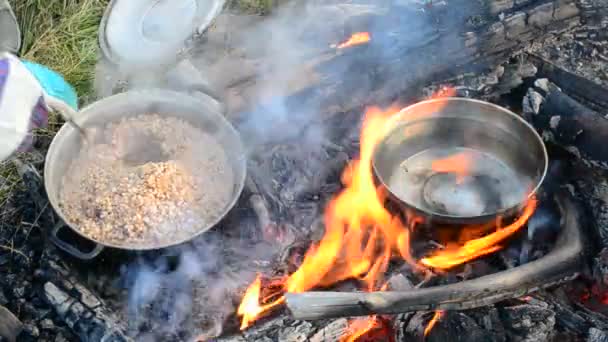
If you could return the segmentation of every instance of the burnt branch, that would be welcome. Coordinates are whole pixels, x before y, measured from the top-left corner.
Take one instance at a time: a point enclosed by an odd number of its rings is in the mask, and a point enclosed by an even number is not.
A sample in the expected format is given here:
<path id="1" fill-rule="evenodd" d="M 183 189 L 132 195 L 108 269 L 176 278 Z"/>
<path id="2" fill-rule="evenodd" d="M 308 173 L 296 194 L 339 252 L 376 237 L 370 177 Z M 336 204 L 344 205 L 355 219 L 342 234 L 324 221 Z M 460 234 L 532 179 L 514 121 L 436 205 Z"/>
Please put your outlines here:
<path id="1" fill-rule="evenodd" d="M 69 268 L 60 261 L 53 261 L 49 255 L 44 266 L 44 271 L 39 276 L 44 283 L 43 288 L 43 297 L 72 331 L 84 341 L 97 341 L 128 342 L 133 340 L 127 336 L 126 328 L 118 319 L 99 297 L 92 293 L 87 287 L 70 275 Z"/>
<path id="2" fill-rule="evenodd" d="M 603 169 L 608 169 L 608 150 L 602 148 L 608 139 L 608 120 L 598 113 L 579 102 L 567 94 L 554 84 L 545 80 L 537 80 L 536 86 L 530 89 L 524 101 L 524 105 L 527 116 L 538 130 L 542 132 L 544 140 L 560 145 L 577 157 L 588 166 L 599 167 Z M 603 98 L 608 98 L 608 90 L 603 93 Z M 582 92 L 592 88 L 585 88 L 578 91 Z"/>
<path id="3" fill-rule="evenodd" d="M 563 215 L 562 231 L 553 251 L 542 258 L 519 267 L 491 275 L 450 285 L 399 292 L 348 293 L 331 292 L 287 293 L 286 298 L 288 307 L 295 318 L 308 320 L 377 314 L 391 314 L 422 310 L 463 310 L 492 304 L 505 299 L 519 297 L 537 290 L 573 279 L 583 265 L 585 249 L 578 209 L 571 198 L 558 195 L 557 200 Z"/>

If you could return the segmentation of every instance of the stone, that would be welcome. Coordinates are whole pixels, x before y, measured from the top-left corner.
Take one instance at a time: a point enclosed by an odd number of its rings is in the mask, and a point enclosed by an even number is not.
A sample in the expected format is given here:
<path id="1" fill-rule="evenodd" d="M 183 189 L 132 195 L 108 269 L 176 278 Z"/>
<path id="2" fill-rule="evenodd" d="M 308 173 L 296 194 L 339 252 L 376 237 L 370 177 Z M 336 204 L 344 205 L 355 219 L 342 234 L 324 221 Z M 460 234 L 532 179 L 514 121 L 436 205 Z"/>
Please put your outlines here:
<path id="1" fill-rule="evenodd" d="M 534 27 L 541 28 L 545 27 L 553 20 L 553 16 L 554 6 L 553 2 L 549 2 L 536 7 L 528 12 L 529 13 L 528 20 L 528 24 Z"/>
<path id="2" fill-rule="evenodd" d="M 530 88 L 527 93 L 526 97 L 524 97 L 523 105 L 523 109 L 524 113 L 534 115 L 538 114 L 540 110 L 540 107 L 544 100 L 543 96 L 537 92 Z"/>
<path id="3" fill-rule="evenodd" d="M 580 12 L 577 6 L 575 1 L 569 0 L 557 0 L 556 2 L 555 9 L 553 15 L 554 20 L 562 20 L 570 18 L 577 16 Z"/>
<path id="4" fill-rule="evenodd" d="M 496 15 L 502 12 L 504 12 L 514 7 L 514 0 L 494 0 L 496 1 L 491 1 L 489 7 L 490 13 Z"/>
<path id="5" fill-rule="evenodd" d="M 526 26 L 526 13 L 522 12 L 518 12 L 506 18 L 504 21 L 505 30 L 507 39 L 513 39 L 517 37 L 529 29 Z"/>
<path id="6" fill-rule="evenodd" d="M 549 91 L 551 88 L 551 84 L 549 80 L 545 78 L 541 79 L 539 79 L 535 80 L 534 85 L 537 88 L 545 92 L 549 92 Z"/>

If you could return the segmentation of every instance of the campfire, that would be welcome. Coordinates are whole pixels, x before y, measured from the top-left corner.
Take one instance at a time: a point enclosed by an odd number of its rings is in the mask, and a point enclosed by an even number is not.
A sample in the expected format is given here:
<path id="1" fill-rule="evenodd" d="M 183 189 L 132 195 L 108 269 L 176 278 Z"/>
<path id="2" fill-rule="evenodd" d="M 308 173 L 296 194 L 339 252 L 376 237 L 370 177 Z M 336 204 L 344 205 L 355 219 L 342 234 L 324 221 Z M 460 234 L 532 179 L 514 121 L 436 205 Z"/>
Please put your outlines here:
<path id="1" fill-rule="evenodd" d="M 425 218 L 411 211 L 401 215 L 392 214 L 385 206 L 387 197 L 385 189 L 379 188 L 374 180 L 372 165 L 373 152 L 384 136 L 388 124 L 396 118 L 397 108 L 385 110 L 370 107 L 365 114 L 361 136 L 360 159 L 352 162 L 347 166 L 342 176 L 345 187 L 329 204 L 324 215 L 325 233 L 319 243 L 311 246 L 305 254 L 303 262 L 295 272 L 277 279 L 264 279 L 259 275 L 245 293 L 237 313 L 242 318 L 241 329 L 246 329 L 258 319 L 267 315 L 286 302 L 284 293 L 301 293 L 317 288 L 327 288 L 344 281 L 352 279 L 358 282 L 362 290 L 370 292 L 387 290 L 388 285 L 385 275 L 390 263 L 396 260 L 407 263 L 412 271 L 426 278 L 442 273 L 475 259 L 502 249 L 504 241 L 523 228 L 536 209 L 537 199 L 529 199 L 520 215 L 511 224 L 503 224 L 501 216 L 485 224 L 462 227 L 458 238 L 453 241 L 442 241 L 438 248 L 422 258 L 415 258 L 411 252 L 411 235 L 425 223 Z M 469 176 L 473 161 L 461 154 L 432 162 L 432 169 L 437 172 L 455 172 L 460 178 Z M 359 319 L 353 320 L 344 341 L 355 341 L 367 332 L 376 329 L 380 321 L 372 315 L 366 322 Z M 425 331 L 425 336 L 443 313 L 440 309 L 429 323 Z M 441 101 L 435 110 L 441 110 Z M 454 94 L 453 89 L 445 94 Z"/>
<path id="2" fill-rule="evenodd" d="M 266 19 L 222 16 L 204 33 L 206 41 L 181 67 L 187 91 L 216 92 L 217 108 L 225 107 L 224 117 L 238 130 L 247 150 L 247 174 L 243 191 L 233 208 L 217 226 L 178 246 L 151 251 L 125 251 L 107 248 L 91 261 L 76 260 L 46 240 L 49 232 L 58 233 L 60 223 L 43 190 L 43 161 L 19 160 L 16 165 L 24 185 L 10 202 L 10 210 L 18 212 L 18 231 L 1 232 L 0 267 L 8 271 L 0 282 L 0 337 L 26 336 L 24 340 L 97 340 L 204 341 L 231 342 L 258 341 L 409 341 L 474 340 L 519 341 L 584 340 L 596 342 L 608 339 L 608 222 L 606 215 L 608 154 L 602 150 L 608 126 L 602 117 L 608 108 L 608 77 L 601 73 L 608 60 L 607 7 L 595 1 L 490 1 L 484 4 L 451 0 L 356 4 L 288 4 Z M 458 108 L 457 101 L 495 110 L 506 115 L 483 114 Z M 77 235 L 61 237 L 86 254 L 91 242 Z M 201 69 L 208 81 L 193 85 L 194 69 Z M 101 81 L 105 89 L 116 89 L 115 78 Z M 134 77 L 126 83 L 147 83 Z M 431 128 L 419 123 L 437 120 Z M 40 146 L 50 143 L 41 137 Z"/>

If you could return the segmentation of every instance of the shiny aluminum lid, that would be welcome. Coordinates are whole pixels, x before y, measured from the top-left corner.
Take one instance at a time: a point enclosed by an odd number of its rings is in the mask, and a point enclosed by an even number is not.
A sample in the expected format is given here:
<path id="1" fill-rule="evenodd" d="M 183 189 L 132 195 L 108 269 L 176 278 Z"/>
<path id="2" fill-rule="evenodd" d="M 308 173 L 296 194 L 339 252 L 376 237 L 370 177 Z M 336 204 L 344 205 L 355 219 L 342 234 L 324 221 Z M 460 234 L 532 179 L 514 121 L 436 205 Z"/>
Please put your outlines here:
<path id="1" fill-rule="evenodd" d="M 221 12 L 226 0 L 112 0 L 105 13 L 100 26 L 99 39 L 101 48 L 105 56 L 112 62 L 117 64 L 141 66 L 163 63 L 175 58 L 184 46 L 186 41 L 194 35 L 205 30 Z"/>
<path id="2" fill-rule="evenodd" d="M 8 0 L 0 0 L 0 52 L 5 51 L 15 54 L 19 51 L 21 44 L 21 35 L 19 27 L 14 14 L 9 4 Z"/>

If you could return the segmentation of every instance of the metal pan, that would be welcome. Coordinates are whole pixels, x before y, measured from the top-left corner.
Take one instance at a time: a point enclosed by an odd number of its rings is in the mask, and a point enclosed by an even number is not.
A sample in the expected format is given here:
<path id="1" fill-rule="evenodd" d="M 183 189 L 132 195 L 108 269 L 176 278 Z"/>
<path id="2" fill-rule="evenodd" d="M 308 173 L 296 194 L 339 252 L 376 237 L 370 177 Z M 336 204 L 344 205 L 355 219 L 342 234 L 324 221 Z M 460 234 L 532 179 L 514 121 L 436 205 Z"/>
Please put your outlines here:
<path id="1" fill-rule="evenodd" d="M 463 98 L 446 98 L 424 101 L 403 109 L 387 129 L 387 133 L 375 150 L 373 168 L 376 178 L 386 187 L 393 199 L 435 222 L 450 224 L 471 224 L 491 221 L 499 215 L 504 217 L 516 213 L 539 188 L 546 174 L 548 166 L 548 155 L 541 138 L 533 128 L 521 118 L 507 109 L 481 101 Z"/>
<path id="2" fill-rule="evenodd" d="M 60 248 L 78 258 L 87 260 L 96 257 L 106 246 L 126 250 L 151 250 L 165 248 L 186 242 L 207 231 L 217 224 L 231 209 L 236 203 L 243 189 L 246 176 L 246 159 L 242 143 L 237 132 L 222 114 L 221 106 L 218 102 L 203 94 L 196 96 L 165 90 L 147 90 L 143 91 L 132 91 L 108 97 L 85 108 L 74 117 L 75 123 L 84 128 L 102 125 L 123 118 L 152 113 L 183 119 L 213 136 L 225 151 L 234 175 L 233 184 L 225 184 L 233 189 L 231 200 L 221 209 L 207 225 L 201 227 L 192 235 L 180 240 L 146 241 L 136 244 L 120 244 L 94 239 L 82 232 L 77 225 L 68 221 L 60 205 L 59 197 L 62 181 L 72 160 L 78 155 L 82 145 L 82 138 L 77 129 L 70 125 L 64 125 L 53 139 L 48 152 L 44 172 L 45 188 L 51 205 L 63 221 L 54 228 L 49 238 Z M 78 247 L 59 237 L 59 231 L 66 226 L 81 236 L 96 243 L 91 251 L 83 252 Z"/>

